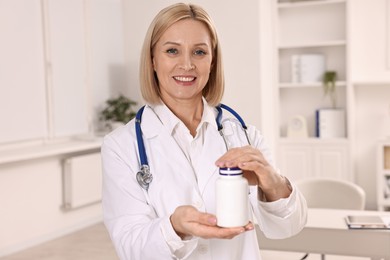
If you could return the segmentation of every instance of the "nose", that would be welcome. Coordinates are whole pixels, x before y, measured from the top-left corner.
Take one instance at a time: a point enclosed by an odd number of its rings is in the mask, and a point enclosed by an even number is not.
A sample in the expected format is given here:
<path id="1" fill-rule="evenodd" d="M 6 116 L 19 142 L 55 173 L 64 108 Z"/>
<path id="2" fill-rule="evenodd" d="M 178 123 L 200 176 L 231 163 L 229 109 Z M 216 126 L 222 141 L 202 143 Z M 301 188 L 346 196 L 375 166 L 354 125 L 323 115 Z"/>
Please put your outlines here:
<path id="1" fill-rule="evenodd" d="M 180 61 L 179 68 L 184 70 L 185 71 L 190 71 L 195 69 L 195 65 L 193 64 L 192 57 L 192 53 L 190 54 L 183 54 L 181 59 Z"/>

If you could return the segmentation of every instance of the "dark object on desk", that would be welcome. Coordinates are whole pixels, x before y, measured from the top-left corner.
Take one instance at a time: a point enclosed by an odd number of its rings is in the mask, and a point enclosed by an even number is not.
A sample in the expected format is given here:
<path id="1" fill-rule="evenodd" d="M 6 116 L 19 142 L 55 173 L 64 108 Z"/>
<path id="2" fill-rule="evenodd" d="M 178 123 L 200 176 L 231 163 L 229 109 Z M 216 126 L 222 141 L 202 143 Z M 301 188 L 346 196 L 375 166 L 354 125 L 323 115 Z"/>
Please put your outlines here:
<path id="1" fill-rule="evenodd" d="M 386 225 L 386 224 L 380 216 L 366 216 L 361 215 L 357 216 L 348 216 L 345 219 L 349 229 L 390 229 L 390 226 Z"/>

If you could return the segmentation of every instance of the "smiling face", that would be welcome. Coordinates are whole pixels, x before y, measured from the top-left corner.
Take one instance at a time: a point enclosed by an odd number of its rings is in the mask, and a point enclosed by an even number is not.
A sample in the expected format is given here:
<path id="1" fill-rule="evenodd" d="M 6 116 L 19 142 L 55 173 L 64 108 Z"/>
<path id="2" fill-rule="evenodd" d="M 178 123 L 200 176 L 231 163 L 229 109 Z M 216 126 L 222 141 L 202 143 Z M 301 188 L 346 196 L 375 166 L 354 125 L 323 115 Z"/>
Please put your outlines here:
<path id="1" fill-rule="evenodd" d="M 212 51 L 210 35 L 208 29 L 202 22 L 191 19 L 185 19 L 175 23 L 166 30 L 156 44 L 153 50 L 153 66 L 157 76 L 162 100 L 169 106 L 186 102 L 201 102 L 202 91 L 208 81 L 212 63 Z"/>

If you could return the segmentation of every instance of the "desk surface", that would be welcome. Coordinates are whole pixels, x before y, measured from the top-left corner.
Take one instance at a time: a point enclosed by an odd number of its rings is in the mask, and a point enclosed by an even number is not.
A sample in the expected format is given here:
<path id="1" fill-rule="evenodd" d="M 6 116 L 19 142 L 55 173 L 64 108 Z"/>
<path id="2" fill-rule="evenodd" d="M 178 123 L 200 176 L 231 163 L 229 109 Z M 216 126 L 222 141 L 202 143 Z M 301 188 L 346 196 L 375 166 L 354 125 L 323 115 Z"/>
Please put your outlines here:
<path id="1" fill-rule="evenodd" d="M 342 255 L 371 257 L 373 259 L 381 259 L 390 260 L 390 230 L 376 229 L 356 229 L 352 230 L 347 227 L 345 220 L 346 215 L 379 215 L 390 221 L 390 212 L 367 211 L 345 210 L 319 209 L 309 209 L 308 214 L 308 222 L 304 229 L 296 236 L 286 239 L 273 240 L 265 238 L 262 232 L 258 230 L 257 235 L 258 235 L 259 245 L 261 249 L 315 253 Z"/>
<path id="2" fill-rule="evenodd" d="M 308 221 L 306 227 L 324 229 L 340 229 L 347 230 L 348 228 L 345 221 L 345 217 L 349 215 L 377 215 L 382 217 L 388 225 L 390 222 L 390 212 L 372 211 L 348 210 L 323 209 L 316 209 L 312 208 L 314 209 L 309 209 L 308 214 Z M 380 231 L 379 229 L 375 231 Z"/>

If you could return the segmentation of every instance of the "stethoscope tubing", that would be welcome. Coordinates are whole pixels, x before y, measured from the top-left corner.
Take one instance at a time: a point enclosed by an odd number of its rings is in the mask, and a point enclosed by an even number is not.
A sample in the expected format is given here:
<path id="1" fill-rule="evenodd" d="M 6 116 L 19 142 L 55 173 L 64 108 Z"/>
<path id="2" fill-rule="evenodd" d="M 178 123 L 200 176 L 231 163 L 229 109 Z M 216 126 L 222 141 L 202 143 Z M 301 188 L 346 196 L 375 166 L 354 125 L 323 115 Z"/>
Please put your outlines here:
<path id="1" fill-rule="evenodd" d="M 135 124 L 136 135 L 138 148 L 140 159 L 141 165 L 148 165 L 148 162 L 145 148 L 144 143 L 142 138 L 141 121 L 143 112 L 145 108 L 145 105 L 138 110 L 138 111 L 136 115 Z"/>
<path id="2" fill-rule="evenodd" d="M 221 130 L 223 127 L 221 123 L 222 113 L 222 108 L 226 110 L 232 114 L 240 123 L 243 128 L 243 129 L 247 130 L 247 127 L 244 121 L 238 113 L 234 110 L 228 106 L 224 104 L 221 103 L 216 107 L 218 111 L 218 114 L 216 118 L 216 122 L 218 127 L 218 130 Z"/>
<path id="3" fill-rule="evenodd" d="M 137 180 L 140 186 L 147 191 L 151 182 L 153 178 L 152 173 L 151 175 L 146 153 L 145 146 L 143 141 L 141 125 L 142 120 L 142 116 L 145 106 L 142 106 L 138 111 L 135 118 L 135 126 L 137 143 L 140 160 L 140 170 L 137 174 Z M 223 133 L 223 127 L 221 122 L 222 116 L 222 108 L 226 110 L 232 114 L 240 123 L 245 133 L 246 138 L 249 145 L 250 143 L 249 138 L 247 132 L 247 127 L 244 121 L 238 113 L 228 106 L 221 103 L 216 108 L 218 112 L 216 119 L 216 123 L 219 131 L 225 143 L 226 148 L 228 149 L 227 142 Z"/>

